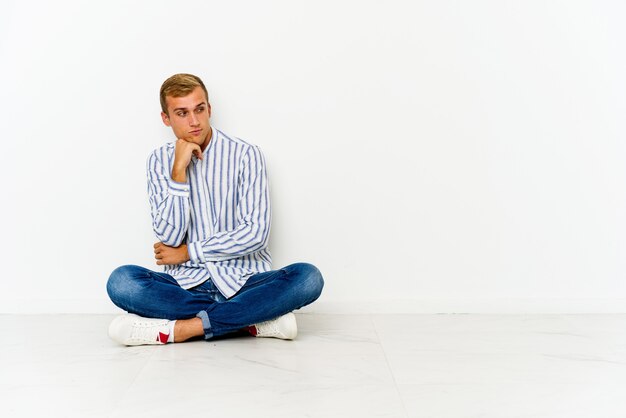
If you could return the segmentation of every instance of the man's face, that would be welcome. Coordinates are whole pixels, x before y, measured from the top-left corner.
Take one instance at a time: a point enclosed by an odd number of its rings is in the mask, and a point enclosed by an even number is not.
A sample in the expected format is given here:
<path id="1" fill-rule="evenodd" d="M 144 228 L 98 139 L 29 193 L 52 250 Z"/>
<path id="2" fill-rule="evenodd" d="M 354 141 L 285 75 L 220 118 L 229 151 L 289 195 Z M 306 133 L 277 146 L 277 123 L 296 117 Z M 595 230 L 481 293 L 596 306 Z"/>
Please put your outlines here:
<path id="1" fill-rule="evenodd" d="M 204 146 L 210 132 L 210 126 L 209 121 L 211 113 L 211 109 L 202 87 L 196 87 L 189 95 L 182 97 L 178 97 L 166 96 L 166 101 L 168 114 L 162 112 L 161 115 L 165 125 L 171 127 L 176 137 Z"/>

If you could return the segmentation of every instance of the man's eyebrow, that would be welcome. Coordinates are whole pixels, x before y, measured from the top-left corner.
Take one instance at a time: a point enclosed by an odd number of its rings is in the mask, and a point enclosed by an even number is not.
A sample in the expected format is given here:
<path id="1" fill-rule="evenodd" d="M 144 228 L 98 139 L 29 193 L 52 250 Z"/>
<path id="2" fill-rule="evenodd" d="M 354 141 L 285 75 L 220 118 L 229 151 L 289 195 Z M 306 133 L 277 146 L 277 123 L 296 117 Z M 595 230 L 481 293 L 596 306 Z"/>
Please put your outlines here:
<path id="1" fill-rule="evenodd" d="M 186 111 L 188 109 L 183 107 L 181 108 L 176 108 L 172 111 L 176 112 L 177 111 L 182 110 Z M 202 102 L 198 104 L 194 107 L 196 108 L 206 104 L 205 102 Z"/>

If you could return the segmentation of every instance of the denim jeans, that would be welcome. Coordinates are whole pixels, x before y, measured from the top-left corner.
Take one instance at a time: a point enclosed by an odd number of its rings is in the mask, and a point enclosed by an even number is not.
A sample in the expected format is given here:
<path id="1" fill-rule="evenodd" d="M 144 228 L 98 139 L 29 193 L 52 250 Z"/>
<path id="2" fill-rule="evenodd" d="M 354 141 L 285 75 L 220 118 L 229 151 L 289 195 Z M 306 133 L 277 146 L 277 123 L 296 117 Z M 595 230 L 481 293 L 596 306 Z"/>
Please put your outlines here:
<path id="1" fill-rule="evenodd" d="M 315 266 L 305 263 L 295 263 L 280 269 L 256 274 L 250 277 L 238 293 L 226 300 L 210 280 L 188 290 L 181 288 L 173 277 L 168 274 L 133 265 L 127 265 L 119 267 L 113 271 L 107 283 L 107 292 L 115 305 L 127 311 L 144 317 L 168 319 L 172 320 L 199 317 L 202 321 L 206 339 L 236 331 L 257 323 L 273 319 L 309 304 L 316 300 L 321 293 L 324 283 L 321 273 Z"/>

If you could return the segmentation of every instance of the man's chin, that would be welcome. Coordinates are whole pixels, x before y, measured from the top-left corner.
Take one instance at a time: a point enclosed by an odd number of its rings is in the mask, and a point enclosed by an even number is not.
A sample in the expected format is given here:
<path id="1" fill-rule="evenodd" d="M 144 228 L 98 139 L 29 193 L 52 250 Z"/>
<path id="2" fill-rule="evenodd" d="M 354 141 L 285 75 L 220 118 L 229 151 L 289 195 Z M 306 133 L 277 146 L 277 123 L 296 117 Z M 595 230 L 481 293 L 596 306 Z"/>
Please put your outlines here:
<path id="1" fill-rule="evenodd" d="M 206 138 L 206 135 L 196 135 L 188 134 L 184 139 L 188 142 L 196 144 L 201 146 L 204 142 Z"/>

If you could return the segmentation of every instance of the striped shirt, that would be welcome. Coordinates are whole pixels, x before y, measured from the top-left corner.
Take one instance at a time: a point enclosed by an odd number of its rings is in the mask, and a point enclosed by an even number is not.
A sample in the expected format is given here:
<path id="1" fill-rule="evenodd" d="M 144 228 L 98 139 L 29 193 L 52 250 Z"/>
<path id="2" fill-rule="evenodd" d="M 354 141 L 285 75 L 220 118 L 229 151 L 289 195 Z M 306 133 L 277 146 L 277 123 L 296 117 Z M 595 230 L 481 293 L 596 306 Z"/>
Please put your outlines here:
<path id="1" fill-rule="evenodd" d="M 164 271 L 174 277 L 182 288 L 189 289 L 210 279 L 225 297 L 230 298 L 242 287 L 251 275 L 271 270 L 271 256 L 267 248 L 271 221 L 271 212 L 264 156 L 259 148 L 240 139 L 228 136 L 212 127 L 212 136 L 201 161 L 193 155 L 187 170 L 187 184 L 172 181 L 171 175 L 175 150 L 175 142 L 168 143 L 152 152 L 147 161 L 148 192 L 151 211 L 153 229 L 158 239 L 166 245 L 176 247 L 184 243 L 188 245 L 189 261 L 178 265 L 166 265 Z"/>

